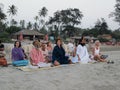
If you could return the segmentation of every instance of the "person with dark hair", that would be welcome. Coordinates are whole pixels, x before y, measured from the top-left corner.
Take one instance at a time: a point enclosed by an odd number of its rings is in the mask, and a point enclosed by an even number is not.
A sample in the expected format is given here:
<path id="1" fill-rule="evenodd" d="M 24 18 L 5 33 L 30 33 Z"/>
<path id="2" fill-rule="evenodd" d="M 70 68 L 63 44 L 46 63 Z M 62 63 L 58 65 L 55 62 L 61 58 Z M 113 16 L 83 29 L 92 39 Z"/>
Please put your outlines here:
<path id="1" fill-rule="evenodd" d="M 1 43 L 1 39 L 0 41 L 0 66 L 7 66 L 7 61 L 5 57 L 4 45 Z"/>
<path id="2" fill-rule="evenodd" d="M 26 60 L 26 56 L 24 52 L 23 48 L 21 48 L 21 42 L 19 41 L 15 41 L 14 46 L 14 48 L 12 50 L 12 64 L 15 66 L 24 66 L 28 65 L 28 60 Z"/>
<path id="3" fill-rule="evenodd" d="M 53 49 L 52 44 L 51 42 L 47 42 L 47 44 L 48 56 L 49 59 L 52 60 L 52 53 Z"/>
<path id="4" fill-rule="evenodd" d="M 56 45 L 53 50 L 52 55 L 52 61 L 53 65 L 57 66 L 61 64 L 68 64 L 72 63 L 71 60 L 70 61 L 68 56 L 65 56 L 65 51 L 63 47 L 62 48 L 62 43 L 61 39 L 57 39 L 56 41 Z"/>
<path id="5" fill-rule="evenodd" d="M 78 57 L 78 62 L 85 63 L 91 62 L 90 61 L 89 54 L 88 53 L 86 45 L 86 41 L 84 36 L 83 35 L 79 41 L 79 45 L 78 45 L 76 53 Z"/>

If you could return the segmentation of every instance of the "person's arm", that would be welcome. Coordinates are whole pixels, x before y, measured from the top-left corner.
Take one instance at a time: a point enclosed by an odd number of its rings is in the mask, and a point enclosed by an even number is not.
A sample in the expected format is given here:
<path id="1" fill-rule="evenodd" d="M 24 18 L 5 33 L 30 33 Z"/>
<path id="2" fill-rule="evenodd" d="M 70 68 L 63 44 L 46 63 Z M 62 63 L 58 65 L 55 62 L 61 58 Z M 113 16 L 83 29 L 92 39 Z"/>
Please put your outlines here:
<path id="1" fill-rule="evenodd" d="M 35 61 L 36 61 L 34 50 L 32 49 L 30 52 L 30 63 L 33 65 L 35 65 Z"/>
<path id="2" fill-rule="evenodd" d="M 77 53 L 78 59 L 79 62 L 80 60 L 80 58 L 78 54 Z"/>
<path id="3" fill-rule="evenodd" d="M 16 60 L 16 53 L 13 47 L 12 51 L 11 56 L 12 54 L 12 60 Z"/>
<path id="4" fill-rule="evenodd" d="M 73 57 L 77 56 L 76 55 L 76 52 L 77 48 L 76 46 L 73 51 Z"/>
<path id="5" fill-rule="evenodd" d="M 76 50 L 77 58 L 78 56 L 78 61 L 80 61 L 80 57 L 79 53 L 80 51 L 80 47 L 78 46 Z"/>
<path id="6" fill-rule="evenodd" d="M 57 59 L 57 48 L 55 46 L 52 53 L 52 62 L 57 61 L 58 57 Z"/>
<path id="7" fill-rule="evenodd" d="M 101 56 L 102 55 L 100 51 L 100 46 L 99 48 L 99 55 Z"/>
<path id="8" fill-rule="evenodd" d="M 95 48 L 92 48 L 92 54 L 94 57 L 95 53 Z"/>
<path id="9" fill-rule="evenodd" d="M 24 59 L 28 59 L 28 58 L 23 48 L 22 49 L 24 55 Z"/>

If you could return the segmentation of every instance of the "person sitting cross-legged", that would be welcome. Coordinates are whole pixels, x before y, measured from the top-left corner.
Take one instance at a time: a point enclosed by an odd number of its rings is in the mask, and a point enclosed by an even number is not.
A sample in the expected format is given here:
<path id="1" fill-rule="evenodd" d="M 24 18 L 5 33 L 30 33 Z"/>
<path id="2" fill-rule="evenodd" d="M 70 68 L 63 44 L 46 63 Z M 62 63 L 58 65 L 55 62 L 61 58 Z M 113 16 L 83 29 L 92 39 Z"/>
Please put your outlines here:
<path id="1" fill-rule="evenodd" d="M 27 59 L 26 61 L 26 56 L 24 51 L 22 47 L 21 49 L 21 42 L 19 41 L 15 41 L 14 46 L 14 48 L 12 50 L 12 65 L 15 66 L 24 66 L 28 65 L 29 61 Z"/>
<path id="2" fill-rule="evenodd" d="M 51 63 L 48 63 L 48 59 L 47 61 L 44 56 L 40 46 L 40 42 L 37 40 L 36 39 L 33 43 L 34 46 L 30 52 L 30 62 L 32 66 L 44 67 L 48 67 L 51 66 Z"/>
<path id="3" fill-rule="evenodd" d="M 107 61 L 105 60 L 107 57 L 107 55 L 101 55 L 100 50 L 100 42 L 101 41 L 97 40 L 95 42 L 94 48 L 93 46 L 92 52 L 94 60 L 102 62 L 103 62 Z M 104 57 L 101 56 L 106 56 Z"/>
<path id="4" fill-rule="evenodd" d="M 56 45 L 53 50 L 52 55 L 52 61 L 53 65 L 57 66 L 63 64 L 71 64 L 72 63 L 71 60 L 70 61 L 68 56 L 65 56 L 65 51 L 63 47 L 62 48 L 62 43 L 61 39 L 57 39 L 56 41 Z"/>

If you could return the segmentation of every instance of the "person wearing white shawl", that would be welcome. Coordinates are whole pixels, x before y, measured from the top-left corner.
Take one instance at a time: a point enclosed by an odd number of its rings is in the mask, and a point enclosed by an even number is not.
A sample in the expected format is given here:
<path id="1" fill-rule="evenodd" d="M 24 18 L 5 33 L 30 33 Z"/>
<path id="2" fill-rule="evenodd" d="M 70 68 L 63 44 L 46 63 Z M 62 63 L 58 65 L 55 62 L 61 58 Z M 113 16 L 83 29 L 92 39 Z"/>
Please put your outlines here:
<path id="1" fill-rule="evenodd" d="M 82 36 L 79 42 L 79 45 L 78 45 L 76 53 L 78 58 L 78 62 L 85 63 L 85 64 L 91 61 L 89 57 L 88 51 L 86 45 L 85 47 L 86 41 L 84 37 L 85 36 Z"/>

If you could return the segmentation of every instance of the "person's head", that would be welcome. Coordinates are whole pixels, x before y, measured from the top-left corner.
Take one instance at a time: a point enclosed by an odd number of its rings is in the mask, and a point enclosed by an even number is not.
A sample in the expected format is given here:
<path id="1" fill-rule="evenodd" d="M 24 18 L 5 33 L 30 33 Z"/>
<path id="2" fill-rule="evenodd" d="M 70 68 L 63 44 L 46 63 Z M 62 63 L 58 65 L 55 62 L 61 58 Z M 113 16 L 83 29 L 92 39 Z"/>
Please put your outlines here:
<path id="1" fill-rule="evenodd" d="M 42 43 L 41 45 L 41 49 L 44 50 L 46 50 L 46 44 Z"/>
<path id="2" fill-rule="evenodd" d="M 79 41 L 79 45 L 80 44 L 83 46 L 85 46 L 86 42 L 86 40 L 84 36 L 83 35 Z"/>
<path id="3" fill-rule="evenodd" d="M 34 40 L 36 41 L 33 41 L 33 44 L 35 48 L 40 48 L 40 42 L 38 40 Z"/>
<path id="4" fill-rule="evenodd" d="M 20 46 L 21 48 L 21 42 L 19 41 L 15 41 L 14 46 L 15 47 L 19 48 Z"/>
<path id="5" fill-rule="evenodd" d="M 98 40 L 95 41 L 95 46 L 100 46 L 100 41 Z"/>
<path id="6" fill-rule="evenodd" d="M 3 46 L 1 39 L 0 41 L 0 51 L 4 51 L 4 44 Z"/>
<path id="7" fill-rule="evenodd" d="M 51 46 L 51 42 L 47 42 L 47 46 Z"/>
<path id="8" fill-rule="evenodd" d="M 57 38 L 59 39 L 56 39 L 56 44 L 59 46 L 63 45 L 62 44 L 62 43 L 61 39 Z"/>

